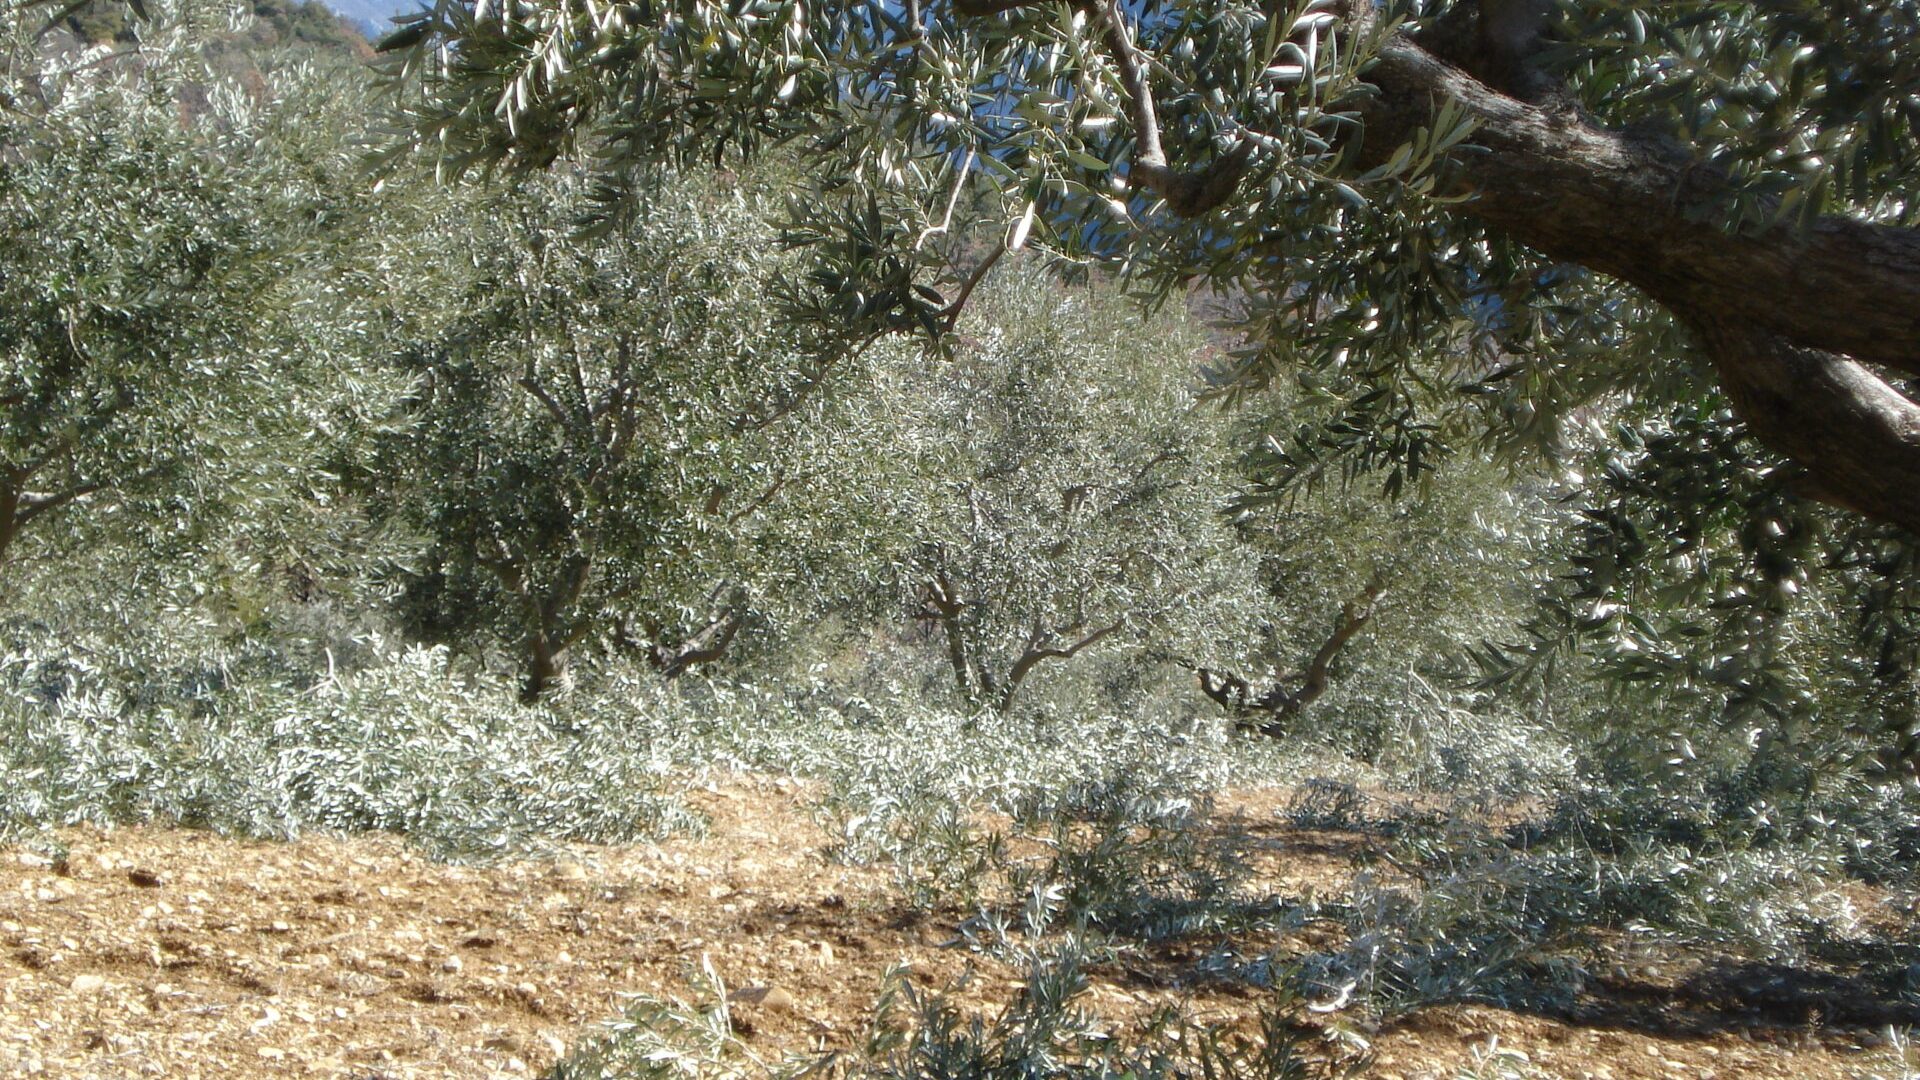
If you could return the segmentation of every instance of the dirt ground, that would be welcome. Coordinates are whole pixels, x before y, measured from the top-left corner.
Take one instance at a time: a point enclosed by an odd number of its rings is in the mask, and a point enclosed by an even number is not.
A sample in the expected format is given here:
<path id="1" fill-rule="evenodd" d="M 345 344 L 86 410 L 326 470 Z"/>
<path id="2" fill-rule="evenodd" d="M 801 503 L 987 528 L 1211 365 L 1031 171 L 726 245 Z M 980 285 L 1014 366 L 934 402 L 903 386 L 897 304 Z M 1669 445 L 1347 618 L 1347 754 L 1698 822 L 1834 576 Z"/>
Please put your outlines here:
<path id="1" fill-rule="evenodd" d="M 570 859 L 475 868 L 434 864 L 392 837 L 310 838 L 285 845 L 172 829 L 67 830 L 65 864 L 23 848 L 0 849 L 0 1074 L 57 1077 L 348 1077 L 357 1080 L 531 1076 L 547 1068 L 592 1024 L 618 1013 L 627 994 L 690 998 L 687 974 L 706 960 L 736 994 L 736 1029 L 766 1058 L 843 1046 L 858 1037 L 886 969 L 905 962 L 923 985 L 943 986 L 976 967 L 964 996 L 984 1003 L 1003 998 L 1014 975 L 952 945 L 957 917 L 923 916 L 899 907 L 886 870 L 828 865 L 818 854 L 825 839 L 792 782 L 743 779 L 693 793 L 713 824 L 707 837 L 628 847 L 578 848 Z M 1521 1053 L 1545 1075 L 1602 1078 L 1857 1077 L 1876 1064 L 1869 1031 L 1661 1023 L 1657 1002 L 1651 1014 L 1619 1015 L 1587 1026 L 1482 1007 L 1432 1008 L 1372 1035 L 1379 1078 L 1451 1078 L 1491 1045 Z M 1281 892 L 1337 888 L 1348 864 L 1343 837 L 1262 827 L 1261 873 Z M 1119 972 L 1097 972 L 1089 1006 L 1114 1015 L 1137 1014 L 1175 994 Z M 1227 1018 L 1253 1009 L 1247 990 L 1202 990 L 1196 1008 Z M 1272 821 L 1270 796 L 1249 794 L 1227 803 L 1255 822 Z"/>

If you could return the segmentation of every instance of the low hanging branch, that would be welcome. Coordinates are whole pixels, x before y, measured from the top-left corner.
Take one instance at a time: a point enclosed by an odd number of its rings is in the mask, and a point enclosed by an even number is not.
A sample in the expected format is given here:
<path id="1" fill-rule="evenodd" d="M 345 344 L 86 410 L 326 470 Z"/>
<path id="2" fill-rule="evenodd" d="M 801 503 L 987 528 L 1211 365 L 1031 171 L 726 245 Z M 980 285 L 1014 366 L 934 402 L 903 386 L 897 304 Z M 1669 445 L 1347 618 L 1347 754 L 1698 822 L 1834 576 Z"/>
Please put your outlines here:
<path id="1" fill-rule="evenodd" d="M 735 609 L 721 614 L 676 646 L 670 647 L 657 640 L 643 648 L 648 661 L 665 680 L 673 681 L 694 667 L 716 662 L 725 655 L 744 622 L 743 616 Z"/>
<path id="2" fill-rule="evenodd" d="M 744 619 L 736 612 L 730 612 L 710 624 L 681 645 L 679 649 L 671 652 L 656 646 L 653 652 L 655 662 L 663 678 L 670 680 L 678 677 L 693 667 L 711 663 L 721 658 L 728 649 L 742 625 Z"/>
<path id="3" fill-rule="evenodd" d="M 643 619 L 644 638 L 636 636 L 625 614 L 615 617 L 612 641 L 618 649 L 639 655 L 667 681 L 672 681 L 695 667 L 713 663 L 723 658 L 747 620 L 744 593 L 723 583 L 711 589 L 707 598 L 708 610 L 715 612 L 706 624 L 670 645 L 665 630 L 656 619 Z"/>
<path id="4" fill-rule="evenodd" d="M 1288 735 L 1292 720 L 1328 690 L 1332 665 L 1353 639 L 1365 629 L 1374 614 L 1375 604 L 1388 587 L 1383 575 L 1376 573 L 1359 595 L 1345 603 L 1329 636 L 1321 643 L 1302 671 L 1283 676 L 1269 688 L 1258 694 L 1245 678 L 1231 672 L 1219 672 L 1184 661 L 1180 663 L 1196 672 L 1202 692 L 1231 714 L 1238 728 L 1273 737 Z"/>
<path id="5" fill-rule="evenodd" d="M 1532 62 L 1544 44 L 1542 6 L 1534 0 L 1477 0 L 1421 35 L 1386 32 L 1364 76 L 1376 91 L 1357 104 L 1352 166 L 1375 168 L 1433 125 L 1443 103 L 1472 121 L 1474 153 L 1456 156 L 1442 173 L 1441 195 L 1464 197 L 1462 213 L 1550 258 L 1589 268 L 1640 288 L 1695 331 L 1731 402 L 1759 439 L 1800 467 L 1802 494 L 1920 534 L 1920 403 L 1882 373 L 1920 374 L 1920 230 L 1831 213 L 1803 224 L 1781 221 L 1727 229 L 1719 209 L 1741 194 L 1732 177 L 1700 160 L 1696 149 L 1654 126 L 1613 130 L 1594 123 L 1558 96 Z M 1149 65 L 1117 0 L 1077 0 L 1095 18 L 1120 84 L 1136 147 L 1127 172 L 1134 186 L 1161 196 L 1178 215 L 1199 215 L 1232 199 L 1252 160 L 1252 143 L 1243 141 L 1209 163 L 1181 167 L 1165 152 Z M 1331 8 L 1352 41 L 1369 38 L 1385 16 L 1371 0 L 1339 0 Z M 1048 0 L 952 0 L 960 16 L 983 17 L 1047 4 Z"/>

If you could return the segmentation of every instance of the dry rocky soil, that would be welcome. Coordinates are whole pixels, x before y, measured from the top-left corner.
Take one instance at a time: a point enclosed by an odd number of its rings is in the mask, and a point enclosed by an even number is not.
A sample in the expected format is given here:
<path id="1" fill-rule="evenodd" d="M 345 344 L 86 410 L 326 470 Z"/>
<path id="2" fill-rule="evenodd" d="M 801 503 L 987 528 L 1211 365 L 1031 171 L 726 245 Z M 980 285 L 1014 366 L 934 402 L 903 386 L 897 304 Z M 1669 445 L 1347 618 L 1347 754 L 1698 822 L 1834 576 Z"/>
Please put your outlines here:
<path id="1" fill-rule="evenodd" d="M 575 848 L 566 859 L 472 867 L 437 864 L 389 836 L 311 837 L 292 843 L 255 842 L 163 827 L 65 830 L 63 863 L 23 847 L 0 848 L 0 1075 L 63 1077 L 343 1077 L 355 1080 L 536 1076 L 635 994 L 692 999 L 688 973 L 709 963 L 733 992 L 735 1029 L 760 1057 L 823 1052 L 857 1041 L 886 969 L 901 962 L 928 988 L 953 984 L 971 970 L 960 998 L 985 1006 L 1004 999 L 1017 975 L 952 944 L 959 918 L 903 909 L 887 870 L 830 864 L 803 792 L 790 782 L 738 777 L 692 792 L 713 825 L 705 837 L 626 847 Z M 1814 1011 L 1797 1023 L 1701 1011 L 1653 992 L 1575 1020 L 1460 1006 L 1426 1009 L 1373 1033 L 1374 1077 L 1453 1078 L 1491 1044 L 1523 1054 L 1540 1076 L 1605 1078 L 1860 1077 L 1886 1073 L 1887 1055 L 1869 1025 L 1833 1025 Z M 1276 893 L 1334 890 L 1349 872 L 1353 837 L 1272 827 L 1277 794 L 1245 792 L 1226 801 L 1269 840 L 1258 867 Z M 1202 1016 L 1243 1017 L 1253 1010 L 1252 991 L 1233 987 L 1172 988 L 1134 971 L 1096 971 L 1088 1005 L 1104 1015 L 1138 1015 L 1182 994 Z"/>

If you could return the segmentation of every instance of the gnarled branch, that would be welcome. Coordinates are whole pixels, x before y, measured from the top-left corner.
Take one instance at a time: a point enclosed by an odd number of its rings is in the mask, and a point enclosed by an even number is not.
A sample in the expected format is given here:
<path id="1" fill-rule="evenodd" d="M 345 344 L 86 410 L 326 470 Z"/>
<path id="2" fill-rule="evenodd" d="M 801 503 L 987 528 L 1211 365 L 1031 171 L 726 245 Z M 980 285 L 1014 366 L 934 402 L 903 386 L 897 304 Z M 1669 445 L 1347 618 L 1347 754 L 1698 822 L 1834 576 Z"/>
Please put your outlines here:
<path id="1" fill-rule="evenodd" d="M 1002 712 L 1010 706 L 1022 683 L 1035 667 L 1047 660 L 1068 660 L 1105 638 L 1124 629 L 1127 621 L 1124 617 L 1084 635 L 1070 645 L 1056 646 L 1044 644 L 1051 636 L 1037 630 L 1031 636 L 1022 654 L 1009 671 L 999 704 Z"/>
<path id="2" fill-rule="evenodd" d="M 724 656 L 744 623 L 744 617 L 736 610 L 730 610 L 715 619 L 672 650 L 655 642 L 648 651 L 648 657 L 664 679 L 674 680 L 693 667 L 715 662 Z"/>
<path id="3" fill-rule="evenodd" d="M 1378 600 L 1388 587 L 1385 577 L 1377 572 L 1359 594 L 1345 603 L 1328 637 L 1323 640 L 1300 673 L 1284 676 L 1264 692 L 1256 694 L 1245 678 L 1230 672 L 1219 672 L 1184 661 L 1180 663 L 1196 672 L 1202 692 L 1231 715 L 1237 727 L 1277 738 L 1288 734 L 1293 719 L 1326 692 L 1330 684 L 1332 666 L 1339 656 L 1371 621 Z"/>
<path id="4" fill-rule="evenodd" d="M 1472 196 L 1465 208 L 1495 230 L 1550 257 L 1605 273 L 1640 288 L 1698 332 L 1728 396 L 1759 438 L 1806 470 L 1808 495 L 1920 533 L 1920 407 L 1867 367 L 1869 363 L 1920 375 L 1920 231 L 1828 215 L 1804 229 L 1783 223 L 1732 231 L 1715 222 L 1731 182 L 1668 135 L 1602 130 L 1567 109 L 1531 104 L 1500 93 L 1404 34 L 1386 40 L 1368 77 L 1383 91 L 1364 106 L 1361 165 L 1376 163 L 1430 121 L 1439 101 L 1457 102 L 1477 124 L 1473 140 L 1485 152 L 1462 156 L 1446 174 L 1452 192 Z M 1355 1 L 1349 18 L 1373 18 L 1371 5 Z"/>

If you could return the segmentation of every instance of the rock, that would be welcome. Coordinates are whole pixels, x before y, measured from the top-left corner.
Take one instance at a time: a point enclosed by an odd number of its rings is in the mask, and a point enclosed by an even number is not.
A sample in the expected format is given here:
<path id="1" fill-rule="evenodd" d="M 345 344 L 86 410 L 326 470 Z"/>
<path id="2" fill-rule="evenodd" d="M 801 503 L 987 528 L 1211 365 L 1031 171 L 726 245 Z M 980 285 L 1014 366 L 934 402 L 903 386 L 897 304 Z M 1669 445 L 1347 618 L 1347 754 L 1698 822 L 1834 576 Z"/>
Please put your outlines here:
<path id="1" fill-rule="evenodd" d="M 81 993 L 90 993 L 99 991 L 105 987 L 106 981 L 102 976 L 95 974 L 82 974 L 74 977 L 70 984 L 70 990 Z"/>
<path id="2" fill-rule="evenodd" d="M 456 974 L 462 971 L 463 967 L 463 962 L 459 956 L 448 956 L 440 965 L 441 970 L 448 973 Z"/>
<path id="3" fill-rule="evenodd" d="M 797 1006 L 797 1001 L 791 993 L 778 986 L 754 986 L 737 989 L 728 995 L 728 1000 L 732 1002 L 753 1005 L 772 1010 L 783 1011 L 793 1011 Z"/>

